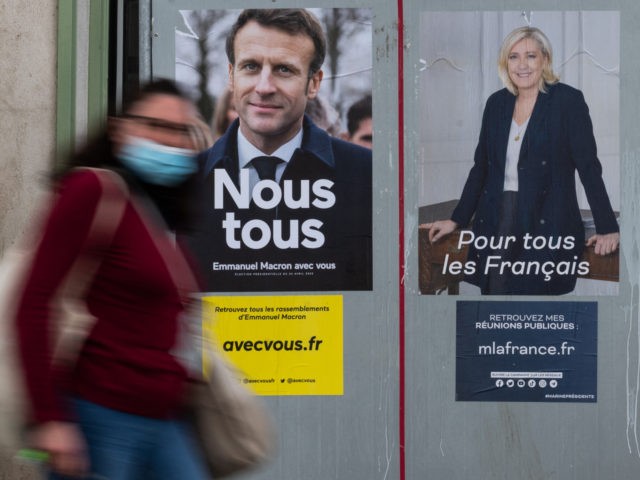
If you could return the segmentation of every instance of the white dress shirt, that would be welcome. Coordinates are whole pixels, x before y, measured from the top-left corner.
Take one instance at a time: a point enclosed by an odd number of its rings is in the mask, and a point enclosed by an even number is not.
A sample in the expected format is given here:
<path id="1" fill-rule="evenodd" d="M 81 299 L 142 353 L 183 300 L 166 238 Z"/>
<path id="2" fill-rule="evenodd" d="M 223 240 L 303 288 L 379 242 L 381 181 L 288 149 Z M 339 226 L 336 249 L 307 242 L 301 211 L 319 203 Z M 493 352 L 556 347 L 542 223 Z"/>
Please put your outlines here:
<path id="1" fill-rule="evenodd" d="M 282 162 L 276 166 L 275 179 L 278 184 L 288 163 L 291 159 L 296 149 L 301 147 L 302 141 L 302 129 L 289 141 L 281 146 L 271 154 L 268 155 L 261 151 L 252 144 L 249 141 L 242 133 L 238 128 L 237 143 L 238 141 L 238 154 L 239 168 L 245 168 L 249 169 L 250 175 L 250 185 L 252 190 L 260 179 L 257 172 L 251 163 L 254 158 L 261 156 L 272 156 L 280 158 Z"/>
<path id="2" fill-rule="evenodd" d="M 529 121 L 530 116 L 522 125 L 518 126 L 514 119 L 512 120 L 508 140 L 505 167 L 504 186 L 503 191 L 518 191 L 518 164 L 521 147 Z"/>

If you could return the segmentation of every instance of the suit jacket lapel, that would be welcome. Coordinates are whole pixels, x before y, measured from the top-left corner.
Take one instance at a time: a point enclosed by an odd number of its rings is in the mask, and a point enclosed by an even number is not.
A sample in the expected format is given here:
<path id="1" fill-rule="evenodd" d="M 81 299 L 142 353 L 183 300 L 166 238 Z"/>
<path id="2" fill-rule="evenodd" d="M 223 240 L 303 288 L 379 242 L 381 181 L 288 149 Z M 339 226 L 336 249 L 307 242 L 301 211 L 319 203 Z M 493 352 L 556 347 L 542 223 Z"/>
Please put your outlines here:
<path id="1" fill-rule="evenodd" d="M 496 143 L 497 147 L 498 159 L 501 169 L 503 172 L 506 162 L 506 152 L 509 138 L 508 138 L 512 120 L 516 97 L 504 89 L 506 93 L 502 107 L 500 114 L 499 112 L 497 133 L 498 137 Z"/>
<path id="2" fill-rule="evenodd" d="M 550 99 L 551 91 L 547 93 L 539 93 L 522 141 L 522 144 L 519 157 L 519 163 L 525 161 L 529 152 L 529 148 L 531 141 L 537 137 L 539 132 L 544 132 L 543 125 Z"/>

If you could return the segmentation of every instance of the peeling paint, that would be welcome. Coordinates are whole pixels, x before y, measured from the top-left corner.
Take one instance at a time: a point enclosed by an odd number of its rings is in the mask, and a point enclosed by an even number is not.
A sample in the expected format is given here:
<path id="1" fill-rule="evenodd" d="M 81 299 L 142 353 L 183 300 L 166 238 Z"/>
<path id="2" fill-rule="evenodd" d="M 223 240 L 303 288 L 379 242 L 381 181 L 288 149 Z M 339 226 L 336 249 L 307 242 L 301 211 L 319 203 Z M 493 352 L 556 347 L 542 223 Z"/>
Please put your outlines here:
<path id="1" fill-rule="evenodd" d="M 627 445 L 629 453 L 640 458 L 640 441 L 638 435 L 638 409 L 640 385 L 640 312 L 638 308 L 638 302 L 640 283 L 638 234 L 636 226 L 630 224 L 630 228 L 621 228 L 621 265 L 628 273 L 631 294 L 628 303 L 621 307 L 627 327 L 626 350 L 626 432 Z M 622 191 L 629 193 L 625 197 L 628 203 L 624 206 L 622 219 L 627 218 L 636 219 L 640 214 L 640 200 L 637 195 L 630 194 L 637 192 L 637 178 L 640 173 L 638 165 L 640 158 L 640 151 L 631 151 L 626 147 L 622 159 L 622 163 L 625 173 L 622 180 Z"/>

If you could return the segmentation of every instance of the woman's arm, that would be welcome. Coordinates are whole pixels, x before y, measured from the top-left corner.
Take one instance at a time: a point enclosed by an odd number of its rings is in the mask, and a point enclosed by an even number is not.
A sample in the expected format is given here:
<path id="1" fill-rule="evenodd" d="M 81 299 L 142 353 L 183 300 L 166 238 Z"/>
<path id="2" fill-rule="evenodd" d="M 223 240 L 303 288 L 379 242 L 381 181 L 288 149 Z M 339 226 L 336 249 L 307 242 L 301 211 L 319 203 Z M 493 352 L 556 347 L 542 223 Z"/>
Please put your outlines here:
<path id="1" fill-rule="evenodd" d="M 440 220 L 430 223 L 426 224 L 426 227 L 429 228 L 429 241 L 432 243 L 436 242 L 443 237 L 455 231 L 459 224 L 451 220 Z"/>
<path id="2" fill-rule="evenodd" d="M 72 423 L 52 421 L 37 425 L 31 436 L 31 443 L 33 447 L 49 454 L 49 464 L 54 471 L 63 475 L 82 478 L 89 472 L 89 463 L 86 442 L 78 426 Z"/>
<path id="3" fill-rule="evenodd" d="M 566 110 L 569 114 L 567 121 L 569 144 L 572 159 L 577 170 L 591 209 L 597 233 L 588 239 L 587 246 L 594 245 L 596 254 L 605 255 L 617 250 L 619 243 L 619 227 L 612 208 L 602 177 L 602 166 L 597 156 L 597 149 L 588 107 L 581 92 L 573 89 L 570 102 Z"/>
<path id="4" fill-rule="evenodd" d="M 429 239 L 432 243 L 437 241 L 453 232 L 461 225 L 465 226 L 469 224 L 476 210 L 479 199 L 485 186 L 488 166 L 487 135 L 488 126 L 497 97 L 495 93 L 487 102 L 483 114 L 480 136 L 474 154 L 474 163 L 468 175 L 459 200 L 451 216 L 451 219 L 435 221 L 426 225 L 429 230 Z"/>
<path id="5" fill-rule="evenodd" d="M 55 369 L 52 363 L 52 304 L 66 276 L 75 261 L 87 247 L 86 241 L 101 192 L 99 180 L 91 171 L 74 172 L 63 181 L 42 229 L 21 294 L 16 315 L 16 328 L 19 353 L 22 364 L 28 396 L 31 404 L 32 420 L 36 423 L 68 420 L 69 416 L 55 384 Z"/>
<path id="6" fill-rule="evenodd" d="M 496 98 L 494 94 L 487 102 L 484 110 L 479 138 L 474 154 L 474 163 L 469 173 L 458 203 L 451 217 L 451 221 L 458 225 L 464 226 L 468 225 L 476 210 L 479 199 L 485 186 L 488 167 L 488 155 L 487 144 L 488 126 L 493 114 L 491 111 L 495 108 Z M 452 226 L 448 224 L 447 229 Z"/>
<path id="7" fill-rule="evenodd" d="M 596 255 L 606 255 L 612 253 L 616 251 L 619 245 L 620 239 L 619 232 L 614 232 L 607 234 L 595 234 L 590 237 L 586 242 L 586 246 L 594 246 L 594 251 Z"/>

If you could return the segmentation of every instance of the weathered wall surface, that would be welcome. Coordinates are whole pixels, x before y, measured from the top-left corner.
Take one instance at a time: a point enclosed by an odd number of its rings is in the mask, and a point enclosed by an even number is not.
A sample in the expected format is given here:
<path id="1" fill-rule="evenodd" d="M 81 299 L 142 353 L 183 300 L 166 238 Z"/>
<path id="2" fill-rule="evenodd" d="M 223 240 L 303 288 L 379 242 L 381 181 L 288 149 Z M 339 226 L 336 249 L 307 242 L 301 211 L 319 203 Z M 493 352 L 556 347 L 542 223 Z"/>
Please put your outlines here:
<path id="1" fill-rule="evenodd" d="M 0 148 L 0 252 L 13 243 L 24 227 L 28 212 L 35 206 L 37 193 L 54 158 L 55 146 L 56 58 L 57 3 L 46 0 L 0 0 L 0 123 L 0 137 L 2 141 Z"/>
<path id="2" fill-rule="evenodd" d="M 47 172 L 54 159 L 55 145 L 56 79 L 56 55 L 57 2 L 47 0 L 0 0 L 0 88 L 0 253 L 13 243 L 24 229 L 29 213 L 33 211 Z M 29 465 L 9 464 L 6 458 L 0 458 L 0 478 L 15 480 L 34 478 L 33 467 Z"/>

